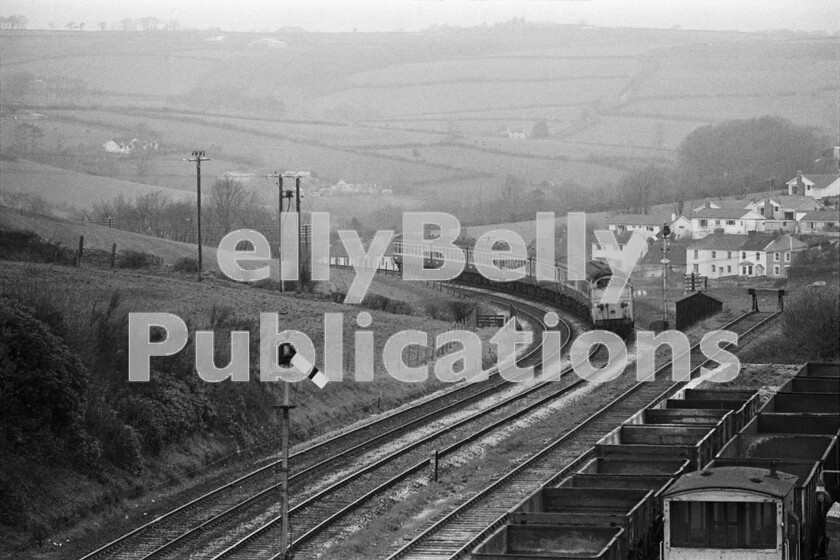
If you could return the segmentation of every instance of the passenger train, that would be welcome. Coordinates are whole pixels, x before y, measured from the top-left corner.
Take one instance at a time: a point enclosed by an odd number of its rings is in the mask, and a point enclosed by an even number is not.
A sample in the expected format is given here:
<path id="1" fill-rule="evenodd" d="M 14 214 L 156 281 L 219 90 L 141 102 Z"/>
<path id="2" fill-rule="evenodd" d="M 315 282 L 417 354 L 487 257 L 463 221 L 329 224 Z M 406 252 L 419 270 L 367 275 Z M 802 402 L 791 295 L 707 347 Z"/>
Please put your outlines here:
<path id="1" fill-rule="evenodd" d="M 465 262 L 464 269 L 457 281 L 475 285 L 492 285 L 493 289 L 499 289 L 550 301 L 570 311 L 591 322 L 594 328 L 612 331 L 625 338 L 631 338 L 635 332 L 634 323 L 633 288 L 627 280 L 618 302 L 612 303 L 602 303 L 602 296 L 614 273 L 608 264 L 598 261 L 590 261 L 586 263 L 585 281 L 569 280 L 568 267 L 561 263 L 548 263 L 529 258 L 504 257 L 494 252 L 474 250 L 475 240 L 467 236 L 461 236 L 452 243 L 457 247 L 435 245 L 434 241 L 419 243 L 405 243 L 400 235 L 396 235 L 392 242 L 393 260 L 402 271 L 405 256 L 422 257 L 424 269 L 440 268 L 446 260 Z M 501 283 L 488 280 L 477 270 L 476 265 L 490 265 L 491 263 L 502 270 L 524 270 L 524 276 L 518 280 Z M 538 272 L 541 277 L 554 279 L 549 281 L 537 281 Z"/>

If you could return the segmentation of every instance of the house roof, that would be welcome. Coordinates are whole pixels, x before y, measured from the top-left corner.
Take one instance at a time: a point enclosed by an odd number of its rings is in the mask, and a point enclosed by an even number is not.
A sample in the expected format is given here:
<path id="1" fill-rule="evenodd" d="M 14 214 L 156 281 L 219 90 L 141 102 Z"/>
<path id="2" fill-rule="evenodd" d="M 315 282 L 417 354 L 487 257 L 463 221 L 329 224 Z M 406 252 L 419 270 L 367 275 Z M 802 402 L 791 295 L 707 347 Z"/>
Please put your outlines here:
<path id="1" fill-rule="evenodd" d="M 775 198 L 782 209 L 797 209 L 806 204 L 811 203 L 816 203 L 817 206 L 824 206 L 821 202 L 809 196 L 799 195 L 781 195 Z"/>
<path id="2" fill-rule="evenodd" d="M 807 212 L 801 219 L 801 221 L 813 221 L 836 222 L 840 221 L 840 213 L 835 210 L 816 210 Z"/>
<path id="3" fill-rule="evenodd" d="M 775 236 L 771 234 L 762 234 L 758 233 L 749 235 L 743 244 L 740 249 L 743 251 L 765 251 L 767 246 L 774 242 Z"/>
<path id="4" fill-rule="evenodd" d="M 744 209 L 723 208 L 717 209 L 705 208 L 693 213 L 690 217 L 693 218 L 729 219 L 740 219 L 751 211 Z"/>
<path id="5" fill-rule="evenodd" d="M 686 243 L 670 242 L 668 250 L 668 258 L 672 266 L 686 266 Z M 662 253 L 661 248 L 661 244 L 657 243 L 650 247 L 647 253 L 640 259 L 639 264 L 646 265 L 661 265 Z"/>
<path id="6" fill-rule="evenodd" d="M 793 488 L 798 480 L 798 476 L 779 471 L 774 473 L 767 469 L 748 467 L 717 467 L 689 473 L 679 478 L 664 494 L 666 498 L 680 494 L 713 489 L 724 489 L 739 490 L 781 498 L 785 497 Z"/>
<path id="7" fill-rule="evenodd" d="M 716 200 L 708 199 L 703 201 L 702 205 L 694 205 L 693 208 L 702 209 L 705 204 L 712 204 L 716 206 L 720 209 L 743 209 L 752 201 L 745 199 L 726 199 L 720 199 Z"/>
<path id="8" fill-rule="evenodd" d="M 686 248 L 690 250 L 739 250 L 750 236 L 746 235 L 734 235 L 717 233 L 689 243 Z"/>
<path id="9" fill-rule="evenodd" d="M 813 183 L 815 189 L 823 189 L 838 179 L 839 175 L 837 174 L 809 174 L 807 175 L 803 175 L 803 179 L 806 179 Z M 794 178 L 786 183 L 788 185 L 795 184 L 798 178 Z"/>
<path id="10" fill-rule="evenodd" d="M 670 223 L 670 217 L 665 217 L 657 215 L 631 214 L 619 214 L 609 219 L 608 223 L 612 225 L 635 225 L 656 226 L 660 226 L 664 223 Z"/>
<path id="11" fill-rule="evenodd" d="M 783 235 L 776 239 L 772 243 L 765 247 L 765 250 L 770 251 L 793 251 L 807 248 L 807 244 L 794 237 L 787 235 Z"/>

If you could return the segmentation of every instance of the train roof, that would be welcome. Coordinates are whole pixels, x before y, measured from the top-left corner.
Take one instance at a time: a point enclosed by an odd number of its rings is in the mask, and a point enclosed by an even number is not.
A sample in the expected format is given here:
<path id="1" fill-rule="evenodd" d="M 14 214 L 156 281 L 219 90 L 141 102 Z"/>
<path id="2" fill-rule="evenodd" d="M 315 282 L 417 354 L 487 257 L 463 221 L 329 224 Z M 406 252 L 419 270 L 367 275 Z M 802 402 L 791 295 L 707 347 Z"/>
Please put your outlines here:
<path id="1" fill-rule="evenodd" d="M 672 485 L 664 494 L 664 498 L 701 491 L 724 490 L 743 491 L 765 495 L 777 498 L 784 498 L 795 485 L 798 479 L 796 475 L 766 469 L 750 467 L 717 467 L 687 474 L 683 476 Z"/>
<path id="2" fill-rule="evenodd" d="M 613 270 L 610 265 L 602 261 L 591 260 L 586 263 L 586 276 L 588 281 L 593 281 L 604 277 L 613 275 Z"/>

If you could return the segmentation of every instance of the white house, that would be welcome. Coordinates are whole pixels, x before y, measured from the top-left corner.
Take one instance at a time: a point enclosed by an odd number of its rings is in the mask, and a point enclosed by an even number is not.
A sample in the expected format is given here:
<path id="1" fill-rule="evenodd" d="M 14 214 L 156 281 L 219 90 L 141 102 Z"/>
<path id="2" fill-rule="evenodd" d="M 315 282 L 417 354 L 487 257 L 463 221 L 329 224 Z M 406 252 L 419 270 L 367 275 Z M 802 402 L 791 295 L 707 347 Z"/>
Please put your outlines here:
<path id="1" fill-rule="evenodd" d="M 765 218 L 754 210 L 738 209 L 724 209 L 704 208 L 690 215 L 691 225 L 691 239 L 700 239 L 719 230 L 731 235 L 744 235 L 751 231 L 763 231 Z"/>
<path id="2" fill-rule="evenodd" d="M 666 223 L 670 225 L 673 221 L 674 217 L 669 218 L 661 216 L 637 214 L 619 214 L 609 219 L 608 224 L 608 229 L 617 233 L 639 231 L 645 234 L 649 238 L 655 238 L 657 234 L 661 231 L 662 227 Z"/>
<path id="3" fill-rule="evenodd" d="M 139 143 L 138 138 L 134 138 L 129 141 L 111 139 L 104 143 L 103 146 L 104 150 L 109 153 L 128 154 L 132 152 Z"/>
<path id="4" fill-rule="evenodd" d="M 691 220 L 685 216 L 680 215 L 672 221 L 671 228 L 673 234 L 676 239 L 683 239 L 691 237 Z"/>
<path id="5" fill-rule="evenodd" d="M 814 174 L 804 175 L 799 171 L 797 177 L 791 180 L 786 183 L 789 195 L 800 195 L 809 196 L 819 200 L 827 197 L 840 196 L 840 175 L 836 174 Z"/>
<path id="6" fill-rule="evenodd" d="M 138 148 L 149 151 L 157 151 L 159 147 L 157 140 L 152 140 L 141 142 L 138 138 L 134 138 L 129 141 L 113 139 L 109 140 L 103 144 L 103 148 L 106 152 L 110 153 L 129 154 L 133 151 Z"/>

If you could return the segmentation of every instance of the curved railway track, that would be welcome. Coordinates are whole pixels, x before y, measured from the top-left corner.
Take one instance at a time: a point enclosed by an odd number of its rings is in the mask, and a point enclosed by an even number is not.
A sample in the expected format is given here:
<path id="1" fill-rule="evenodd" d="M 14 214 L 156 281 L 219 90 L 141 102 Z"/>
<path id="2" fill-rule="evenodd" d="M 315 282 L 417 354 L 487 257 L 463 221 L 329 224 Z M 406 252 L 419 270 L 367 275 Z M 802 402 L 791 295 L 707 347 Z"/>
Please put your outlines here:
<path id="1" fill-rule="evenodd" d="M 592 447 L 602 436 L 641 409 L 671 396 L 684 386 L 684 382 L 673 382 L 670 378 L 671 360 L 656 370 L 654 381 L 637 382 L 613 400 L 511 471 L 481 491 L 389 556 L 388 560 L 407 558 L 418 560 L 454 559 L 465 555 L 484 538 L 504 522 L 505 513 L 524 497 L 543 486 L 548 486 L 559 481 L 592 457 Z M 747 313 L 721 328 L 739 333 L 739 342 L 776 317 L 775 313 Z M 699 352 L 699 343 L 691 347 L 690 355 L 692 375 L 710 361 Z"/>
<path id="2" fill-rule="evenodd" d="M 240 521 L 248 515 L 257 515 L 260 510 L 265 511 L 271 502 L 276 502 L 279 486 L 276 482 L 281 462 L 275 461 L 199 497 L 103 546 L 84 556 L 81 560 L 97 560 L 114 558 L 145 560 L 155 558 L 181 557 L 190 543 L 235 517 Z M 411 431 L 431 424 L 442 417 L 501 392 L 508 386 L 508 382 L 495 373 L 486 382 L 463 384 L 445 393 L 311 446 L 292 455 L 291 489 L 302 489 L 318 475 L 322 475 L 329 469 L 344 468 L 377 447 L 396 440 Z M 531 309 L 527 313 L 544 329 L 540 316 L 546 311 L 520 302 L 513 302 L 520 310 Z M 540 348 L 538 342 L 535 348 L 519 359 L 519 363 L 528 363 L 539 359 Z M 571 328 L 562 321 L 558 327 L 564 331 L 564 347 L 571 337 Z M 520 399 L 535 399 L 530 393 L 513 400 L 507 398 L 507 406 Z M 419 443 L 404 451 L 396 451 L 395 458 L 418 448 Z M 511 300 L 495 297 L 481 296 L 504 301 L 507 305 Z M 499 411 L 503 407 L 496 407 L 486 414 Z"/>

